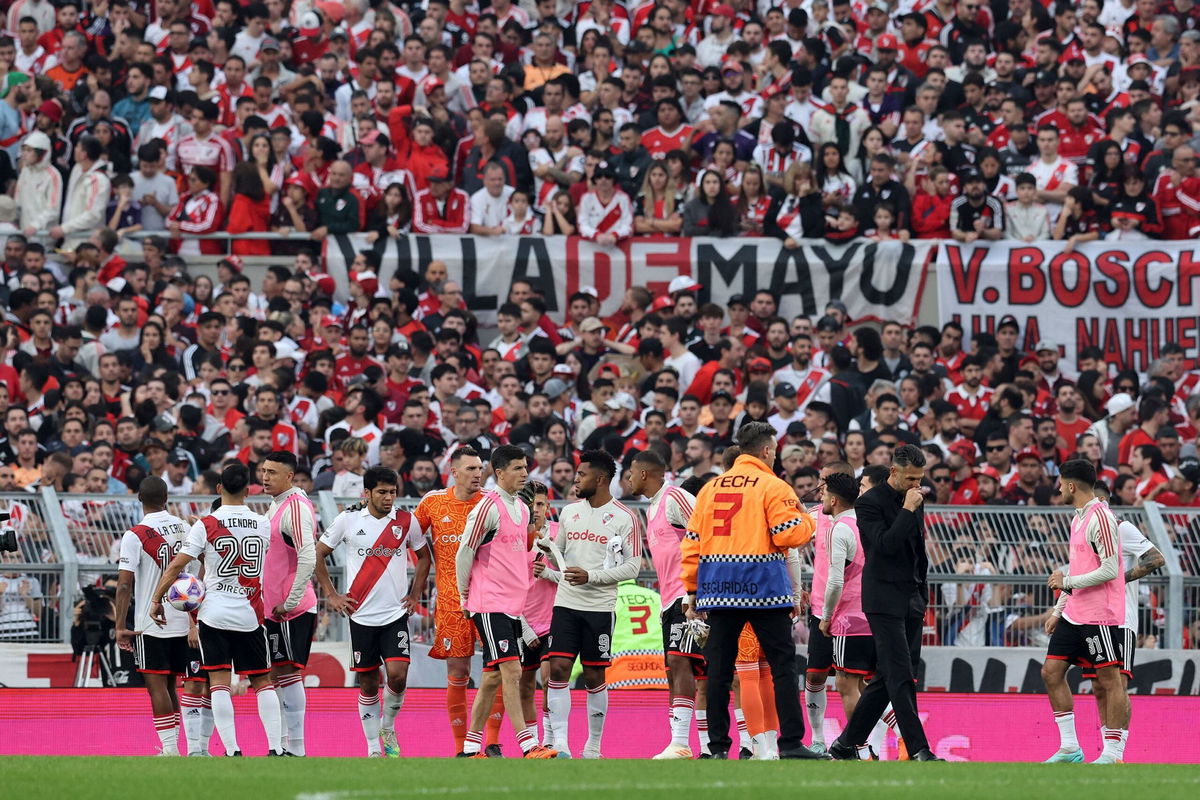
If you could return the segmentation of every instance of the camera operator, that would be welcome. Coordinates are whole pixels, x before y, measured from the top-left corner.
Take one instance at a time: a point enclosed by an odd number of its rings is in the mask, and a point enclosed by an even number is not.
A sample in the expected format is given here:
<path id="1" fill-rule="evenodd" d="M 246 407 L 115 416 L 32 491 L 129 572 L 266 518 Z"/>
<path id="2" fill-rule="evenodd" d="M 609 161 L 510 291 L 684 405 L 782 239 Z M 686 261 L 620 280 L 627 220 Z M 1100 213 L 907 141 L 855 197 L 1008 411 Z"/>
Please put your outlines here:
<path id="1" fill-rule="evenodd" d="M 100 655 L 110 668 L 118 664 L 118 656 L 115 645 L 115 599 L 116 579 L 111 576 L 105 576 L 103 586 L 83 586 L 83 599 L 74 607 L 71 640 L 75 661 L 86 651 L 90 650 Z M 100 672 L 103 685 L 108 686 L 113 685 L 111 672 L 102 668 Z"/>

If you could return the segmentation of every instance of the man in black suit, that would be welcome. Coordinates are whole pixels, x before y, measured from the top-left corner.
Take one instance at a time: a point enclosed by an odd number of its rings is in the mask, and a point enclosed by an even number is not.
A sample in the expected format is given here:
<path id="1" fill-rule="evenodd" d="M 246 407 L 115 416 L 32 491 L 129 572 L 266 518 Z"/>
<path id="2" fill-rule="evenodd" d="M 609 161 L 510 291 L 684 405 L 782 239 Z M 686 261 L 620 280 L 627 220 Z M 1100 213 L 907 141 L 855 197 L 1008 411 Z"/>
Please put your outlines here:
<path id="1" fill-rule="evenodd" d="M 866 687 L 847 726 L 828 751 L 836 759 L 858 759 L 857 745 L 864 744 L 890 701 L 911 759 L 923 761 L 939 760 L 931 751 L 917 712 L 915 676 L 919 660 L 928 589 L 927 582 L 928 560 L 925 552 L 922 483 L 926 458 L 919 447 L 905 444 L 895 450 L 888 480 L 861 495 L 857 502 L 858 527 L 865 558 L 862 577 L 862 606 L 872 630 L 878 664 L 876 675 Z"/>

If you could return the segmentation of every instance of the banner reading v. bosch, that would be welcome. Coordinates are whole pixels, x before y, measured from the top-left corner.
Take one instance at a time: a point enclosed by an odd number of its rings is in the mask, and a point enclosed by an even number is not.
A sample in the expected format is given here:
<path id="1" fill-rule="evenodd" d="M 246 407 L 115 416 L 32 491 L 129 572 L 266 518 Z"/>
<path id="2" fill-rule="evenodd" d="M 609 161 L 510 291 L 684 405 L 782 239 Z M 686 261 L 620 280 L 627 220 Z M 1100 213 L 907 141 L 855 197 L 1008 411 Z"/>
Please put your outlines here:
<path id="1" fill-rule="evenodd" d="M 915 321 L 927 262 L 937 243 L 863 242 L 835 246 L 821 240 L 803 241 L 796 249 L 786 249 L 779 240 L 764 238 L 634 238 L 610 248 L 576 237 L 405 236 L 368 245 L 364 234 L 330 237 L 326 246 L 327 271 L 337 280 L 339 300 L 346 300 L 349 267 L 359 249 L 373 249 L 382 257 L 380 283 L 384 288 L 397 270 L 420 273 L 431 260 L 443 260 L 452 279 L 461 282 L 467 305 L 487 327 L 494 324 L 494 315 L 514 279 L 525 278 L 541 291 L 552 314 L 566 309 L 568 296 L 587 285 L 597 289 L 604 314 L 615 313 L 628 286 L 644 285 L 654 294 L 666 293 L 670 279 L 682 274 L 694 276 L 703 287 L 699 299 L 723 304 L 734 294 L 750 296 L 759 289 L 770 289 L 780 298 L 779 313 L 786 318 L 796 314 L 820 315 L 829 299 L 842 299 L 854 321 L 895 320 L 907 326 Z"/>
<path id="2" fill-rule="evenodd" d="M 1200 253 L 1192 242 L 1139 241 L 1135 242 L 1092 242 L 1078 246 L 1070 253 L 1063 252 L 1063 242 L 999 242 L 964 244 L 943 242 L 938 260 L 939 309 L 942 323 L 955 320 L 963 324 L 967 338 L 980 331 L 993 332 L 1000 318 L 1011 313 L 1021 325 L 1022 348 L 1031 351 L 1037 341 L 1047 339 L 1060 344 L 1071 361 L 1082 347 L 1099 346 L 1108 362 L 1143 371 L 1165 343 L 1176 342 L 1192 354 L 1200 341 L 1200 323 L 1194 282 L 1200 275 Z"/>

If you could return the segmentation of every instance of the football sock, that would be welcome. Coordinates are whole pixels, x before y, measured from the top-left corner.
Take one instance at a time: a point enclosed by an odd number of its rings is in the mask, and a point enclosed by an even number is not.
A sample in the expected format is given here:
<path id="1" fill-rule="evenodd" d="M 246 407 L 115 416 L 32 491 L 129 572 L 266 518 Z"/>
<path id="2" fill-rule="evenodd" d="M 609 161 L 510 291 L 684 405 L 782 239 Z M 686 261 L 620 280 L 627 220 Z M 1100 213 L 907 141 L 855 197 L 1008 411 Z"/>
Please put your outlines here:
<path id="1" fill-rule="evenodd" d="M 267 685 L 257 690 L 256 694 L 258 713 L 267 738 L 269 751 L 282 752 L 281 742 L 282 732 L 282 716 L 278 696 L 274 687 Z"/>
<path id="2" fill-rule="evenodd" d="M 805 700 L 809 724 L 812 731 L 812 744 L 825 744 L 824 729 L 824 721 L 827 703 L 827 697 L 825 677 L 823 673 L 810 673 L 806 675 Z"/>
<path id="3" fill-rule="evenodd" d="M 394 730 L 396 718 L 403 705 L 405 697 L 405 691 L 397 693 L 393 692 L 389 685 L 385 683 L 383 691 L 383 699 L 382 722 L 383 728 L 387 730 Z"/>
<path id="4" fill-rule="evenodd" d="M 600 752 L 601 743 L 608 707 L 608 688 L 606 683 L 599 686 L 587 689 L 588 730 L 589 734 L 585 747 L 585 751 Z"/>
<path id="5" fill-rule="evenodd" d="M 208 753 L 210 741 L 215 728 L 211 697 L 202 697 L 203 705 L 201 720 L 200 745 L 200 752 Z"/>
<path id="6" fill-rule="evenodd" d="M 867 761 L 871 760 L 870 751 L 870 746 L 867 744 L 856 745 L 859 760 Z"/>
<path id="7" fill-rule="evenodd" d="M 874 749 L 877 754 L 882 754 L 884 751 L 884 744 L 888 729 L 887 725 L 881 720 L 877 721 L 868 737 L 868 745 Z"/>
<path id="8" fill-rule="evenodd" d="M 1108 728 L 1102 728 L 1103 744 L 1103 749 L 1102 754 L 1110 756 L 1119 760 L 1123 760 L 1125 745 L 1128 734 L 1127 730 Z"/>
<path id="9" fill-rule="evenodd" d="M 741 662 L 736 664 L 736 672 L 741 688 L 741 710 L 742 716 L 738 721 L 739 734 L 743 732 L 743 727 L 752 740 L 765 730 L 763 710 L 759 686 L 759 672 L 757 662 Z"/>
<path id="10" fill-rule="evenodd" d="M 894 710 L 890 702 L 885 709 L 881 719 L 893 733 L 899 736 L 899 730 Z"/>
<path id="11" fill-rule="evenodd" d="M 567 682 L 548 681 L 546 691 L 550 713 L 556 749 L 563 752 L 570 752 L 569 745 L 569 717 L 571 706 L 571 699 Z"/>
<path id="12" fill-rule="evenodd" d="M 775 698 L 775 689 L 772 675 L 769 666 L 766 662 L 759 661 L 759 694 L 762 706 L 765 732 L 769 734 L 777 734 L 779 729 L 779 722 Z M 777 737 L 768 737 L 773 739 Z"/>
<path id="13" fill-rule="evenodd" d="M 1074 751 L 1080 748 L 1077 740 L 1075 726 L 1075 720 L 1073 712 L 1069 711 L 1067 712 L 1054 712 L 1054 718 L 1059 730 L 1060 738 L 1060 750 L 1066 752 Z"/>
<path id="14" fill-rule="evenodd" d="M 469 680 L 468 678 L 449 678 L 446 694 L 446 705 L 453 737 L 455 742 L 455 753 L 464 752 L 464 743 L 466 738 L 468 724 L 467 719 L 466 690 Z"/>
<path id="15" fill-rule="evenodd" d="M 168 715 L 153 717 L 155 728 L 160 740 L 162 752 L 167 755 L 179 755 L 177 742 L 178 730 L 175 723 L 175 715 L 172 713 Z"/>
<path id="16" fill-rule="evenodd" d="M 537 722 L 536 718 L 532 720 L 525 720 L 525 730 L 531 733 L 533 740 L 533 746 L 538 746 L 539 742 Z"/>
<path id="17" fill-rule="evenodd" d="M 485 729 L 485 747 L 497 744 L 499 739 L 501 725 L 505 711 L 503 698 L 501 689 L 498 688 L 495 695 L 492 708 L 488 717 Z"/>
<path id="18" fill-rule="evenodd" d="M 380 698 L 378 692 L 372 696 L 358 695 L 358 713 L 368 748 L 368 754 L 381 753 L 381 747 L 379 739 L 381 727 L 380 718 L 381 714 L 380 707 Z"/>
<path id="19" fill-rule="evenodd" d="M 213 720 L 227 754 L 232 754 L 240 749 L 237 743 L 234 710 L 228 686 L 212 686 L 210 692 Z"/>
<path id="20" fill-rule="evenodd" d="M 480 753 L 482 749 L 483 735 L 482 731 L 468 731 L 465 736 L 463 752 L 468 755 L 472 755 Z"/>
<path id="21" fill-rule="evenodd" d="M 189 754 L 203 752 L 200 743 L 204 708 L 203 703 L 204 698 L 183 692 L 180 696 L 180 706 L 182 718 Z"/>
<path id="22" fill-rule="evenodd" d="M 527 753 L 537 746 L 537 739 L 536 734 L 527 727 L 517 732 L 516 737 L 519 745 L 523 753 Z"/>
<path id="23" fill-rule="evenodd" d="M 542 710 L 542 742 L 543 746 L 554 748 L 555 743 L 555 737 L 549 709 Z"/>
<path id="24" fill-rule="evenodd" d="M 735 708 L 734 713 L 739 739 L 739 744 L 741 748 L 752 749 L 752 742 L 748 729 L 743 708 Z"/>
<path id="25" fill-rule="evenodd" d="M 678 746 L 689 746 L 691 722 L 695 708 L 694 698 L 682 696 L 671 697 L 669 715 L 671 735 L 671 743 Z"/>
<path id="26" fill-rule="evenodd" d="M 295 755 L 305 756 L 304 741 L 304 727 L 306 708 L 306 694 L 302 673 L 292 673 L 282 677 L 276 687 L 281 701 L 284 727 L 286 731 L 288 744 L 287 751 Z"/>
<path id="27" fill-rule="evenodd" d="M 697 727 L 698 737 L 702 754 L 711 754 L 709 743 L 709 735 L 706 709 L 696 709 L 695 716 Z"/>

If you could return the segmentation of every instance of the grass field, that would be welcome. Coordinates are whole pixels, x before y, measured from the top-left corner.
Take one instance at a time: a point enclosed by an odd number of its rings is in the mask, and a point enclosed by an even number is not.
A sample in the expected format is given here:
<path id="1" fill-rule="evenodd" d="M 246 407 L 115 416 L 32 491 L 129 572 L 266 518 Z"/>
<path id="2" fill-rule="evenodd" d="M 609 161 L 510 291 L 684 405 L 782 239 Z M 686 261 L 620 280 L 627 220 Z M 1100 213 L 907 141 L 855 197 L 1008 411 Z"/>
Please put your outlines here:
<path id="1" fill-rule="evenodd" d="M 820 796 L 824 800 L 885 797 L 889 800 L 975 800 L 998 797 L 1015 800 L 1050 794 L 1091 800 L 1200 797 L 1200 771 L 1194 766 L 1132 765 L 1098 766 L 1078 765 L 759 762 L 541 761 L 535 763 L 510 760 L 227 759 L 64 757 L 0 757 L 0 797 L 112 798 L 216 797 L 220 800 L 276 800 L 372 800 L 376 798 L 462 796 L 561 796 L 565 793 L 626 793 L 624 800 L 660 798 L 759 798 Z"/>

